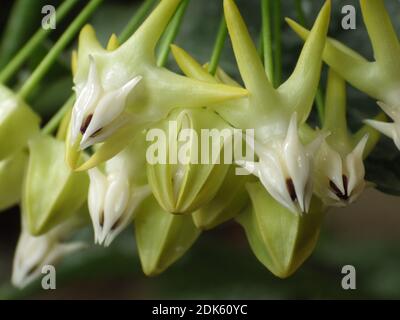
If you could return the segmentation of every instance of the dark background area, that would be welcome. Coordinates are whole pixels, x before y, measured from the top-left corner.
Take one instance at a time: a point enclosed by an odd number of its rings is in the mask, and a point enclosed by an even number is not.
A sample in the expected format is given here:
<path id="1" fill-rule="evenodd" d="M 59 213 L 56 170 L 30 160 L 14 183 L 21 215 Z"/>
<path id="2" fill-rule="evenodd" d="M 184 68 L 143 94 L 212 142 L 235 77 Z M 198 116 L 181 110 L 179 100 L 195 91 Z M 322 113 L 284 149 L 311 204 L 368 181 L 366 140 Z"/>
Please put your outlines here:
<path id="1" fill-rule="evenodd" d="M 179 261 L 159 277 L 148 278 L 143 275 L 138 258 L 132 228 L 127 230 L 107 249 L 92 245 L 89 249 L 73 255 L 62 262 L 57 269 L 57 291 L 43 291 L 37 283 L 22 291 L 13 289 L 9 283 L 13 253 L 19 233 L 19 207 L 0 214 L 0 299 L 23 298 L 116 298 L 132 299 L 137 298 L 161 299 L 188 298 L 233 298 L 237 299 L 254 298 L 342 298 L 346 299 L 367 298 L 400 298 L 400 199 L 372 189 L 367 191 L 356 204 L 344 209 L 337 209 L 329 211 L 316 251 L 298 272 L 289 279 L 279 280 L 260 264 L 250 250 L 242 230 L 235 222 L 228 223 L 212 231 L 204 233 L 190 251 Z M 222 11 L 222 0 L 191 0 L 184 22 L 176 42 L 202 62 L 208 62 Z M 77 44 L 73 44 L 60 58 L 29 101 L 37 112 L 41 114 L 45 121 L 51 117 L 71 93 L 70 52 Z M 333 1 L 333 12 L 330 34 L 370 58 L 372 53 L 357 1 Z M 368 178 L 378 184 L 381 190 L 399 195 L 400 181 L 399 153 L 388 139 L 383 139 L 367 164 Z M 112 33 L 119 33 L 142 1 L 117 1 L 106 0 L 91 19 L 103 44 Z M 349 87 L 348 105 L 350 125 L 354 130 L 361 126 L 361 120 L 378 112 L 375 102 L 361 93 Z M 44 56 L 54 42 L 87 1 L 83 1 L 57 28 L 56 32 L 32 55 L 25 67 L 12 81 L 12 85 L 17 88 Z M 303 43 L 282 21 L 284 77 L 288 76 L 293 69 Z M 256 42 L 261 24 L 259 0 L 242 0 L 237 2 Z M 15 39 L 17 48 L 24 44 L 39 27 L 42 17 L 40 10 L 42 3 L 58 5 L 61 1 L 33 0 L 37 2 L 37 10 L 33 10 L 30 17 L 19 22 L 25 25 L 22 35 Z M 346 4 L 353 4 L 357 9 L 357 30 L 346 31 L 341 29 L 341 7 Z M 355 266 L 357 271 L 357 290 L 345 291 L 341 288 L 342 267 L 349 264 Z M 221 63 L 226 71 L 240 80 L 230 44 L 228 40 Z M 0 36 L 10 38 L 15 34 L 3 34 L 13 1 L 3 0 L 0 12 Z M 391 0 L 386 3 L 398 31 L 400 30 L 400 1 Z M 303 0 L 309 22 L 313 21 L 323 1 Z M 297 19 L 293 1 L 283 1 L 283 15 Z M 80 237 L 92 243 L 92 232 L 89 228 L 81 232 Z M 169 67 L 176 70 L 176 66 L 171 59 Z M 326 69 L 321 80 L 325 84 Z M 311 119 L 316 123 L 314 114 Z"/>

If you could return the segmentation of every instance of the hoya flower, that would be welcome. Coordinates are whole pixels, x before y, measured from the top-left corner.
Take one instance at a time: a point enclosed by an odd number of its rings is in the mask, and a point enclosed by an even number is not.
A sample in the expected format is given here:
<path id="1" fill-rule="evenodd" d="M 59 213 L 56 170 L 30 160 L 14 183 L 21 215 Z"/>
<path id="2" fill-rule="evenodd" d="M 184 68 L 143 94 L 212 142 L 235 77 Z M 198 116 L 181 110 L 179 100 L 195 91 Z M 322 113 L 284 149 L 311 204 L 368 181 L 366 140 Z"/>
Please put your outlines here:
<path id="1" fill-rule="evenodd" d="M 236 6 L 232 0 L 225 0 L 224 5 L 226 20 L 238 66 L 249 96 L 236 101 L 221 104 L 216 107 L 216 111 L 228 122 L 239 129 L 255 129 L 255 151 L 260 160 L 258 163 L 243 161 L 238 162 L 247 169 L 258 176 L 267 190 L 272 194 L 275 199 L 295 213 L 306 212 L 312 195 L 311 160 L 313 152 L 321 141 L 320 137 L 306 148 L 300 141 L 297 130 L 297 125 L 305 122 L 311 110 L 319 80 L 322 62 L 322 55 L 329 23 L 330 9 L 330 1 L 327 1 L 318 17 L 310 37 L 307 41 L 300 56 L 298 63 L 291 77 L 277 89 L 273 87 L 266 74 L 262 63 L 243 20 Z M 203 70 L 191 57 L 175 49 L 175 55 L 180 66 L 184 73 L 192 77 L 204 80 L 211 78 L 216 82 L 221 81 L 210 76 L 206 77 Z M 223 78 L 227 77 L 222 73 Z"/>
<path id="2" fill-rule="evenodd" d="M 75 88 L 77 97 L 73 111 L 72 118 L 71 139 L 71 143 L 75 143 L 79 133 L 83 134 L 80 144 L 81 149 L 85 149 L 97 142 L 103 140 L 115 131 L 124 121 L 124 117 L 123 112 L 125 108 L 127 97 L 140 81 L 142 76 L 135 77 L 118 88 L 110 91 L 106 92 L 102 86 L 101 80 L 99 76 L 94 58 L 90 55 L 90 63 L 87 83 L 82 87 L 80 86 Z"/>
<path id="3" fill-rule="evenodd" d="M 229 124 L 211 110 L 199 109 L 175 109 L 170 116 L 149 130 L 147 137 L 149 147 L 146 156 L 147 160 L 147 176 L 154 195 L 162 208 L 168 212 L 179 214 L 190 214 L 213 199 L 223 182 L 229 168 L 229 163 L 223 159 L 225 143 L 232 142 L 233 132 Z M 213 131 L 216 135 L 203 135 L 204 130 L 209 133 Z"/>
<path id="4" fill-rule="evenodd" d="M 98 149 L 102 156 L 94 155 L 95 161 L 89 160 L 91 165 L 84 165 L 79 169 L 88 169 L 104 161 L 109 159 L 120 151 L 128 144 L 132 136 L 126 132 L 141 131 L 144 125 L 163 119 L 174 108 L 180 107 L 191 108 L 217 104 L 224 101 L 241 97 L 246 95 L 247 91 L 240 88 L 194 80 L 174 73 L 164 68 L 157 66 L 154 51 L 157 44 L 169 21 L 179 5 L 180 0 L 163 0 L 128 41 L 113 50 L 107 50 L 100 45 L 92 28 L 87 25 L 81 32 L 76 60 L 76 73 L 74 77 L 75 90 L 77 97 L 72 116 L 67 155 L 67 159 L 72 168 L 77 168 L 76 158 L 75 154 L 81 150 L 101 142 L 107 142 Z"/>
<path id="5" fill-rule="evenodd" d="M 14 257 L 11 283 L 17 287 L 22 289 L 31 283 L 42 274 L 42 268 L 47 265 L 54 265 L 65 256 L 82 249 L 87 245 L 81 242 L 63 242 L 76 227 L 76 219 L 72 219 L 61 224 L 41 236 L 34 236 L 30 234 L 27 224 L 23 217 L 21 233 L 18 242 Z"/>
<path id="6" fill-rule="evenodd" d="M 146 181 L 145 170 L 145 144 L 144 137 L 140 134 L 128 147 L 105 163 L 105 168 L 104 172 L 98 168 L 89 169 L 90 185 L 88 199 L 88 204 L 95 235 L 95 243 L 103 244 L 108 247 L 118 234 L 131 222 L 134 217 L 135 210 L 144 198 L 146 198 L 151 193 Z"/>
<path id="7" fill-rule="evenodd" d="M 287 133 L 285 138 L 274 136 L 272 140 L 263 143 L 255 142 L 255 152 L 259 158 L 259 162 L 239 161 L 237 162 L 252 174 L 256 175 L 269 193 L 280 203 L 294 213 L 304 213 L 308 212 L 313 191 L 312 180 L 312 161 L 315 153 L 322 141 L 322 136 L 316 139 L 309 146 L 304 146 L 300 140 L 297 125 L 297 116 L 295 112 L 291 119 Z"/>
<path id="8" fill-rule="evenodd" d="M 325 117 L 322 131 L 327 132 L 328 136 L 317 153 L 314 161 L 315 165 L 314 182 L 314 191 L 323 201 L 326 205 L 341 206 L 345 206 L 355 201 L 364 190 L 366 185 L 365 176 L 364 160 L 374 147 L 379 140 L 380 134 L 375 130 L 365 126 L 358 131 L 355 135 L 351 134 L 348 128 L 346 118 L 346 94 L 345 81 L 331 69 L 328 75 L 328 82 L 325 109 Z M 377 119 L 383 118 L 380 114 Z"/>
<path id="9" fill-rule="evenodd" d="M 143 272 L 149 276 L 154 276 L 161 273 L 185 254 L 199 237 L 201 232 L 194 224 L 192 217 L 189 215 L 175 215 L 165 211 L 158 204 L 154 197 L 150 196 L 141 204 L 134 222 L 135 226 L 135 234 L 139 257 L 142 265 Z"/>
<path id="10" fill-rule="evenodd" d="M 11 156 L 22 149 L 27 146 L 28 139 L 30 138 L 39 132 L 39 128 L 40 120 L 39 116 L 34 113 L 29 106 L 10 90 L 4 86 L 0 85 L 0 160 L 3 160 Z"/>
<path id="11" fill-rule="evenodd" d="M 328 65 L 353 86 L 378 100 L 378 104 L 383 110 L 393 121 L 392 123 L 374 120 L 365 121 L 370 125 L 393 140 L 400 150 L 400 43 L 392 24 L 388 13 L 385 7 L 384 0 L 360 0 L 363 17 L 373 48 L 375 61 L 369 61 L 344 45 L 332 39 L 328 39 L 324 52 L 323 58 Z M 309 36 L 309 32 L 294 21 L 287 20 L 292 29 L 304 39 Z"/>

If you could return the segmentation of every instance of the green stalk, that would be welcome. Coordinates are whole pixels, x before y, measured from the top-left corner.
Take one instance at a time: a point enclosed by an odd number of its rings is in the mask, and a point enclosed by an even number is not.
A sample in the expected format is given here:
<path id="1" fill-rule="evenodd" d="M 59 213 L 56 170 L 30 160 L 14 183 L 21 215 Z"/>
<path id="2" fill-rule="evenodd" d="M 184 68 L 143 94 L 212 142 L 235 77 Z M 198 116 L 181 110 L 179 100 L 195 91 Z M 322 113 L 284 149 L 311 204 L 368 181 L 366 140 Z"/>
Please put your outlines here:
<path id="1" fill-rule="evenodd" d="M 46 38 L 53 30 L 51 29 L 46 30 L 41 27 L 26 44 L 17 54 L 5 67 L 0 74 L 0 83 L 6 83 L 17 71 L 32 53 Z M 65 17 L 70 11 L 73 7 L 73 6 L 77 4 L 78 0 L 65 0 L 62 4 L 57 10 L 57 18 L 58 22 L 62 21 Z"/>
<path id="2" fill-rule="evenodd" d="M 71 95 L 71 96 L 65 103 L 57 112 L 51 119 L 43 128 L 42 131 L 43 134 L 51 134 L 55 131 L 62 120 L 64 116 L 72 106 L 74 102 L 75 98 L 75 95 Z"/>
<path id="3" fill-rule="evenodd" d="M 220 23 L 218 32 L 215 43 L 208 70 L 210 74 L 215 75 L 218 67 L 222 52 L 223 49 L 225 44 L 228 32 L 227 26 L 226 24 L 225 17 L 223 16 Z"/>
<path id="4" fill-rule="evenodd" d="M 30 0 L 14 0 L 10 13 L 7 18 L 7 22 L 1 37 L 0 54 L 0 69 L 2 69 L 24 45 L 27 40 L 27 37 L 30 36 L 32 30 L 32 26 L 36 25 L 39 11 L 41 6 L 45 4 L 43 0 L 38 0 L 34 1 Z"/>
<path id="5" fill-rule="evenodd" d="M 157 0 L 146 0 L 133 16 L 119 36 L 119 40 L 121 44 L 127 40 L 138 28 L 142 22 L 148 14 Z M 42 130 L 46 134 L 50 134 L 55 131 L 62 120 L 64 116 L 72 106 L 75 99 L 75 95 L 73 94 L 51 119 Z"/>
<path id="6" fill-rule="evenodd" d="M 63 34 L 33 73 L 20 90 L 19 94 L 25 101 L 40 81 L 57 58 L 80 29 L 90 16 L 100 4 L 103 0 L 91 0 L 87 6 L 83 10 Z"/>
<path id="7" fill-rule="evenodd" d="M 316 107 L 320 124 L 323 125 L 325 117 L 325 98 L 323 89 L 321 85 L 322 84 L 319 84 L 316 95 L 315 102 Z M 302 0 L 295 0 L 295 5 L 297 14 L 300 24 L 304 26 L 304 27 L 308 27 L 308 23 L 306 17 L 302 3 Z"/>
<path id="8" fill-rule="evenodd" d="M 272 0 L 273 24 L 273 29 L 274 35 L 273 33 L 274 49 L 274 84 L 275 88 L 279 87 L 282 81 L 282 47 L 281 38 L 282 16 L 282 12 L 281 14 L 282 9 L 281 0 Z"/>
<path id="9" fill-rule="evenodd" d="M 120 44 L 124 42 L 136 31 L 150 11 L 154 6 L 154 4 L 158 1 L 156 0 L 146 0 L 140 7 L 121 33 L 118 38 L 119 38 Z"/>
<path id="10" fill-rule="evenodd" d="M 300 24 L 304 26 L 305 27 L 307 27 L 307 21 L 304 10 L 303 11 L 302 0 L 294 0 L 295 2 L 295 7 L 298 19 Z"/>
<path id="11" fill-rule="evenodd" d="M 183 0 L 180 4 L 175 14 L 164 33 L 159 46 L 159 52 L 157 61 L 157 65 L 160 67 L 164 66 L 167 62 L 170 51 L 170 45 L 175 39 L 177 35 L 183 19 L 184 14 L 189 3 L 189 0 Z"/>
<path id="12" fill-rule="evenodd" d="M 274 75 L 274 62 L 272 42 L 271 18 L 271 0 L 262 0 L 261 4 L 262 10 L 262 37 L 261 35 L 262 43 L 262 48 L 264 64 L 266 73 L 271 83 L 275 84 Z"/>
<path id="13" fill-rule="evenodd" d="M 260 59 L 264 60 L 264 43 L 263 34 L 261 33 L 258 39 L 257 50 L 257 51 L 259 55 Z"/>

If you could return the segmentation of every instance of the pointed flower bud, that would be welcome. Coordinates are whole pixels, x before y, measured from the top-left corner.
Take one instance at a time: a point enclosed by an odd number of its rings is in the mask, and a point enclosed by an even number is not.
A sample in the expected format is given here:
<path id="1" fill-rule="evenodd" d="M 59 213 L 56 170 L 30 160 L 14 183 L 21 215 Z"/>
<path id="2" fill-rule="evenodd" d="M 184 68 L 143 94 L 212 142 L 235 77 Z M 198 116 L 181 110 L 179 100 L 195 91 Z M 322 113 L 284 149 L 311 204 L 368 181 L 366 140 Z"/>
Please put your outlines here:
<path id="1" fill-rule="evenodd" d="M 17 151 L 19 151 L 26 146 L 29 138 L 30 138 L 39 132 L 39 128 L 40 118 L 18 97 L 10 90 L 0 84 L 0 160 L 7 158 Z"/>
<path id="2" fill-rule="evenodd" d="M 147 170 L 148 179 L 154 195 L 162 208 L 168 212 L 179 214 L 188 214 L 209 202 L 216 194 L 224 180 L 230 165 L 223 160 L 225 143 L 233 140 L 233 130 L 225 121 L 212 111 L 203 109 L 178 109 L 173 111 L 169 117 L 150 130 L 147 135 L 149 146 L 146 157 L 148 159 Z M 211 130 L 217 134 L 213 136 Z"/>
<path id="3" fill-rule="evenodd" d="M 104 173 L 98 168 L 89 169 L 90 185 L 88 199 L 88 205 L 94 229 L 95 237 L 95 243 L 103 244 L 108 247 L 118 234 L 131 222 L 134 217 L 135 209 L 139 206 L 143 199 L 150 195 L 151 192 L 149 187 L 146 183 L 145 170 L 145 143 L 143 135 L 139 135 L 126 149 L 105 163 L 105 168 Z"/>
<path id="4" fill-rule="evenodd" d="M 30 233 L 35 236 L 44 234 L 60 223 L 66 220 L 81 207 L 87 197 L 87 193 L 89 180 L 86 172 L 75 173 L 69 168 L 65 162 L 65 142 L 56 139 L 52 137 L 40 134 L 29 142 L 29 160 L 23 188 L 22 206 L 22 210 L 27 219 L 26 224 Z"/>
<path id="5" fill-rule="evenodd" d="M 215 196 L 209 203 L 192 213 L 194 224 L 195 222 L 196 227 L 202 230 L 207 230 L 212 229 L 223 223 L 235 218 L 246 206 L 249 202 L 249 198 L 244 185 L 251 180 L 251 176 L 240 176 L 236 175 L 236 167 L 233 165 L 230 167 L 224 182 Z"/>
<path id="6" fill-rule="evenodd" d="M 0 161 L 0 210 L 2 211 L 7 209 L 15 205 L 20 201 L 23 182 L 25 170 L 28 162 L 28 153 L 24 150 L 17 152 L 8 158 Z"/>
<path id="7" fill-rule="evenodd" d="M 252 205 L 245 212 L 238 216 L 237 220 L 242 225 L 245 230 L 247 238 L 252 249 L 258 260 L 276 276 L 282 278 L 286 278 L 293 274 L 304 262 L 312 253 L 318 240 L 320 230 L 323 220 L 324 214 L 321 203 L 315 196 L 312 200 L 309 213 L 306 215 L 294 215 L 266 192 L 262 185 L 258 183 L 247 184 L 247 188 L 251 199 Z"/>
<path id="8" fill-rule="evenodd" d="M 18 242 L 14 257 L 12 276 L 11 280 L 13 285 L 22 289 L 31 283 L 42 274 L 42 268 L 46 265 L 54 265 L 65 256 L 82 249 L 86 246 L 83 242 L 64 242 L 64 239 L 68 237 L 75 228 L 75 221 L 67 221 L 59 225 L 50 231 L 40 236 L 32 236 L 29 231 L 26 223 L 23 217 L 22 230 Z"/>
<path id="9" fill-rule="evenodd" d="M 149 196 L 140 206 L 135 221 L 135 233 L 139 256 L 142 266 L 143 272 L 150 277 L 161 273 L 184 255 L 190 248 L 200 235 L 200 230 L 196 228 L 190 215 L 178 216 L 164 211 L 157 203 L 153 196 Z"/>

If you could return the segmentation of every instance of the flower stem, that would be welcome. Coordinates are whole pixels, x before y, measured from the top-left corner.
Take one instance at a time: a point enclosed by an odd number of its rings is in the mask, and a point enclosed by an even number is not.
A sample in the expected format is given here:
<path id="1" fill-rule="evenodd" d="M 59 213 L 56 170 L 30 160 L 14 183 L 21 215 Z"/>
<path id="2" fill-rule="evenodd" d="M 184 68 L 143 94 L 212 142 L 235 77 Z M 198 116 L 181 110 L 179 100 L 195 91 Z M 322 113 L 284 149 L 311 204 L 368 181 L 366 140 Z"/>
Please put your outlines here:
<path id="1" fill-rule="evenodd" d="M 57 128 L 59 124 L 62 120 L 64 116 L 68 111 L 68 109 L 72 107 L 73 104 L 75 99 L 75 95 L 72 95 L 50 120 L 42 129 L 42 133 L 47 134 L 52 134 Z"/>
<path id="2" fill-rule="evenodd" d="M 282 15 L 281 11 L 282 7 L 281 0 L 273 0 L 272 3 L 273 30 L 274 34 L 273 33 L 274 49 L 274 85 L 277 89 L 281 83 L 282 79 L 282 48 L 281 37 Z"/>
<path id="3" fill-rule="evenodd" d="M 139 8 L 135 14 L 118 37 L 120 42 L 121 43 L 125 42 L 138 28 L 153 7 L 157 0 L 146 0 Z"/>
<path id="4" fill-rule="evenodd" d="M 213 75 L 215 75 L 218 67 L 222 52 L 223 49 L 225 44 L 228 32 L 228 31 L 226 23 L 225 18 L 226 17 L 222 16 L 214 47 L 210 62 L 208 69 L 209 73 Z"/>
<path id="5" fill-rule="evenodd" d="M 103 0 L 91 0 L 87 6 L 83 10 L 63 34 L 33 73 L 20 90 L 19 94 L 23 99 L 27 99 L 29 95 L 35 88 L 40 81 L 57 58 L 65 48 L 89 17 L 95 10 L 100 4 Z"/>
<path id="6" fill-rule="evenodd" d="M 305 27 L 307 27 L 307 21 L 304 10 L 302 4 L 302 0 L 294 0 L 295 2 L 295 7 L 297 15 L 297 17 L 299 21 L 299 23 Z"/>
<path id="7" fill-rule="evenodd" d="M 51 29 L 46 30 L 41 27 L 26 44 L 16 55 L 5 67 L 0 74 L 0 83 L 6 83 L 13 76 L 26 60 L 32 53 L 43 41 L 50 33 L 53 30 Z M 66 0 L 57 10 L 57 19 L 60 23 L 63 19 L 78 1 L 79 0 Z"/>
<path id="8" fill-rule="evenodd" d="M 176 12 L 168 26 L 165 31 L 160 43 L 159 48 L 159 52 L 157 61 L 157 65 L 160 67 L 164 66 L 167 62 L 170 51 L 170 47 L 171 43 L 175 40 L 183 19 L 183 17 L 189 2 L 189 0 L 183 0 L 180 4 Z"/>
<path id="9" fill-rule="evenodd" d="M 261 35 L 262 43 L 262 48 L 264 64 L 266 73 L 271 83 L 274 83 L 274 62 L 272 42 L 271 18 L 271 0 L 262 0 L 261 4 L 262 14 L 262 37 Z"/>
<path id="10" fill-rule="evenodd" d="M 315 100 L 315 104 L 317 109 L 318 117 L 321 125 L 325 124 L 324 123 L 325 115 L 325 99 L 323 90 L 321 84 L 319 84 L 317 91 Z M 295 0 L 295 5 L 297 14 L 300 24 L 304 26 L 304 27 L 308 27 L 308 23 L 306 17 L 302 3 L 302 0 Z"/>

